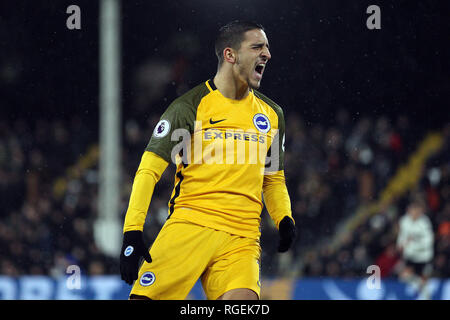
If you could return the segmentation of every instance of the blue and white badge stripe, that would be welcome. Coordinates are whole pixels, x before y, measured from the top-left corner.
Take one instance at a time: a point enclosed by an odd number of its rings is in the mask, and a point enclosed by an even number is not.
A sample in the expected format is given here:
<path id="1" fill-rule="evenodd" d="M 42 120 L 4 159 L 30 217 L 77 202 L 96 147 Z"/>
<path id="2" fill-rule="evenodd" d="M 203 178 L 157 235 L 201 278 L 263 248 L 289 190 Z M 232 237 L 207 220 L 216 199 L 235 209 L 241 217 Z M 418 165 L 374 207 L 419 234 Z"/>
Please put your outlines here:
<path id="1" fill-rule="evenodd" d="M 253 118 L 253 122 L 255 126 L 258 130 L 259 131 L 263 133 L 267 133 L 271 128 L 271 125 L 269 120 L 267 116 L 261 113 L 257 113 Z"/>

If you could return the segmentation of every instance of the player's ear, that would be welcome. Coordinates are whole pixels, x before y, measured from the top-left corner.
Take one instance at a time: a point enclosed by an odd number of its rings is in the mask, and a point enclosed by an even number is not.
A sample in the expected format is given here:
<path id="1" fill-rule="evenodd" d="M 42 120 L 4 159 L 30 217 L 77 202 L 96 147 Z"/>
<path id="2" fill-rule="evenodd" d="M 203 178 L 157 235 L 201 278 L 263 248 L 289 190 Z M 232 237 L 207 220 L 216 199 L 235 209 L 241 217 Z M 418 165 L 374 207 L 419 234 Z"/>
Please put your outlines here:
<path id="1" fill-rule="evenodd" d="M 236 61 L 236 57 L 235 52 L 232 48 L 228 47 L 224 49 L 223 54 L 224 61 L 226 61 L 232 64 L 234 64 Z"/>

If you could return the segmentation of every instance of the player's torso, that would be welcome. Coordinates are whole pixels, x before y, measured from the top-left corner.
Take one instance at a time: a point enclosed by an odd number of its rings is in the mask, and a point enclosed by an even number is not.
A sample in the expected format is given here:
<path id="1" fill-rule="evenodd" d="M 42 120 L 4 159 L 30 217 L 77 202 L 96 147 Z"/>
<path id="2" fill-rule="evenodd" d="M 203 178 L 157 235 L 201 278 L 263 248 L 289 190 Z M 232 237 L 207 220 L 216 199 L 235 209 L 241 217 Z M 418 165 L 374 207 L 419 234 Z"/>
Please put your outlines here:
<path id="1" fill-rule="evenodd" d="M 253 195 L 260 194 L 267 151 L 271 144 L 274 135 L 278 127 L 278 118 L 274 110 L 251 92 L 243 100 L 234 100 L 224 97 L 218 90 L 214 90 L 204 97 L 198 105 L 193 133 L 191 137 L 191 144 L 189 158 L 190 165 L 178 168 L 183 168 L 185 179 L 185 185 L 190 187 L 186 192 L 203 191 L 208 192 L 216 190 L 223 192 L 242 192 L 246 194 L 252 191 Z"/>
<path id="2" fill-rule="evenodd" d="M 190 211 L 201 212 L 206 214 L 205 218 L 218 223 L 225 220 L 235 226 L 241 225 L 250 230 L 259 227 L 259 216 L 263 206 L 261 196 L 265 163 L 268 150 L 278 129 L 278 117 L 273 108 L 251 92 L 243 100 L 234 100 L 224 97 L 220 92 L 209 87 L 211 91 L 202 98 L 197 107 L 194 128 L 186 155 L 187 163 L 177 165 L 177 173 L 175 177 L 175 186 L 169 205 L 173 207 L 172 211 L 184 211 L 185 216 Z"/>

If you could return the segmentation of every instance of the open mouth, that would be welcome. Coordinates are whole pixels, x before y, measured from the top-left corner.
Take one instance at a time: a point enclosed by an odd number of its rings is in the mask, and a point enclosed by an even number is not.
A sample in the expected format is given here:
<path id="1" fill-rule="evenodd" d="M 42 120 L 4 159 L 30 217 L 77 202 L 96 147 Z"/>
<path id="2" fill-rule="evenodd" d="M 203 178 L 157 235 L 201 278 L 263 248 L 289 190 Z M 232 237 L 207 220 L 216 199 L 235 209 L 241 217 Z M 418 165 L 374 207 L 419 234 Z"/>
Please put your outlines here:
<path id="1" fill-rule="evenodd" d="M 258 64 L 255 68 L 256 73 L 260 75 L 262 75 L 265 67 L 265 64 L 259 63 L 261 64 Z"/>
<path id="2" fill-rule="evenodd" d="M 257 81 L 261 81 L 262 77 L 265 67 L 265 63 L 260 63 L 258 64 L 257 64 L 254 70 L 254 76 Z"/>

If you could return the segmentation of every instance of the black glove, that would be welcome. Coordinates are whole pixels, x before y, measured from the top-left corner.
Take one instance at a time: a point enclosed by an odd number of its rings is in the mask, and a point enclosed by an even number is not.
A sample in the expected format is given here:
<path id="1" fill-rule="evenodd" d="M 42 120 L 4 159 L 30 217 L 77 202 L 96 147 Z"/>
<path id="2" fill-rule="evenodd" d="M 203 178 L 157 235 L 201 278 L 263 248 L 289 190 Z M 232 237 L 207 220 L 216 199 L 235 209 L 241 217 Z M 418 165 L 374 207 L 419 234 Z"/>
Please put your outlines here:
<path id="1" fill-rule="evenodd" d="M 148 250 L 145 245 L 143 239 L 143 231 L 128 231 L 124 233 L 123 239 L 123 243 L 120 256 L 120 271 L 122 280 L 131 285 L 138 277 L 139 264 L 142 256 L 149 264 L 152 260 Z"/>
<path id="2" fill-rule="evenodd" d="M 290 217 L 286 216 L 280 221 L 279 226 L 279 230 L 280 240 L 278 248 L 278 252 L 286 252 L 291 246 L 296 236 L 296 228 L 293 221 Z"/>

